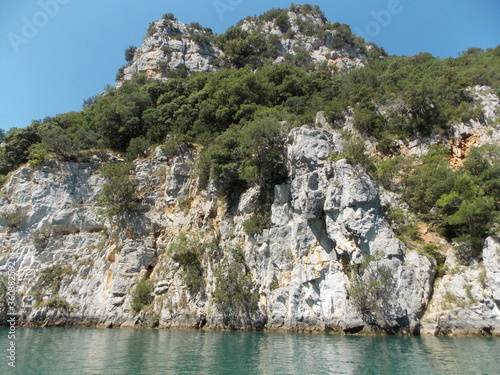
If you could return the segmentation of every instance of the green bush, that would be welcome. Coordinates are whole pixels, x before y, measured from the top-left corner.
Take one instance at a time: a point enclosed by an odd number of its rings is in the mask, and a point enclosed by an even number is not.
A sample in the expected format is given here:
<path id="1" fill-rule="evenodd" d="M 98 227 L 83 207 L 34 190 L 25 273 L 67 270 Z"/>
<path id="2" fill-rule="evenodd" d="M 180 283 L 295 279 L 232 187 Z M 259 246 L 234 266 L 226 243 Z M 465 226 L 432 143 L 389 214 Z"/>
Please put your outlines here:
<path id="1" fill-rule="evenodd" d="M 399 239 L 406 243 L 409 241 L 414 241 L 419 240 L 418 229 L 418 222 L 400 207 L 395 207 L 389 206 L 385 208 L 386 216 L 394 232 Z"/>
<path id="2" fill-rule="evenodd" d="M 4 137 L 4 147 L 0 147 L 0 174 L 5 174 L 16 169 L 21 165 L 29 160 L 29 150 L 30 146 L 39 142 L 40 140 L 39 136 L 36 131 L 36 128 L 40 122 L 33 122 L 31 125 L 23 129 L 13 128 L 6 133 Z"/>
<path id="3" fill-rule="evenodd" d="M 254 235 L 262 233 L 263 230 L 269 228 L 271 223 L 270 215 L 263 213 L 254 213 L 250 218 L 243 223 L 243 228 L 246 234 L 250 236 L 254 236 Z"/>
<path id="4" fill-rule="evenodd" d="M 230 324 L 240 317 L 244 318 L 248 323 L 251 319 L 251 317 L 258 309 L 259 293 L 256 285 L 252 280 L 250 275 L 245 275 L 239 264 L 233 263 L 233 264 L 222 266 L 216 274 L 216 283 L 214 291 L 212 294 L 212 301 L 218 311 L 222 313 L 226 323 Z"/>
<path id="5" fill-rule="evenodd" d="M 52 153 L 60 159 L 64 161 L 69 161 L 75 159 L 75 153 L 74 144 L 67 132 L 63 127 L 54 121 L 40 125 L 37 129 L 37 134 L 39 135 L 41 142 L 41 148 L 45 149 L 47 152 Z M 34 145 L 29 148 L 30 153 L 33 152 Z"/>
<path id="6" fill-rule="evenodd" d="M 165 75 L 166 77 L 171 79 L 180 78 L 184 78 L 188 77 L 188 71 L 186 65 L 182 64 L 183 65 L 179 66 L 175 69 L 168 70 L 166 71 L 163 69 L 160 70 L 165 71 Z"/>
<path id="7" fill-rule="evenodd" d="M 111 163 L 106 165 L 102 169 L 102 175 L 110 181 L 101 188 L 96 199 L 97 204 L 100 206 L 99 213 L 104 216 L 110 218 L 117 216 L 120 217 L 131 211 L 136 207 L 137 195 L 135 186 L 131 180 L 129 173 L 135 166 L 131 163 Z"/>
<path id="8" fill-rule="evenodd" d="M 36 143 L 36 144 L 31 145 L 28 150 L 29 152 L 29 161 L 28 161 L 31 166 L 41 166 L 49 157 L 49 153 L 45 147 L 40 143 Z"/>
<path id="9" fill-rule="evenodd" d="M 63 298 L 58 295 L 55 295 L 51 297 L 40 306 L 47 307 L 48 307 L 52 309 L 59 309 L 67 311 L 71 310 L 71 307 L 69 303 Z"/>
<path id="10" fill-rule="evenodd" d="M 164 156 L 170 159 L 172 159 L 177 156 L 181 154 L 183 150 L 184 145 L 187 149 L 192 147 L 191 141 L 193 140 L 189 137 L 185 136 L 178 136 L 176 137 L 167 139 L 163 145 L 161 146 L 161 150 Z"/>
<path id="11" fill-rule="evenodd" d="M 178 19 L 174 16 L 174 14 L 172 13 L 168 13 L 164 14 L 162 18 L 165 20 L 169 20 L 174 21 Z"/>
<path id="12" fill-rule="evenodd" d="M 274 21 L 275 26 L 279 28 L 281 32 L 286 33 L 290 27 L 291 26 L 290 24 L 288 15 L 286 10 L 284 10 L 277 15 Z"/>
<path id="13" fill-rule="evenodd" d="M 354 164 L 361 165 L 369 171 L 373 171 L 374 167 L 373 161 L 366 151 L 366 146 L 362 140 L 354 139 L 348 139 L 343 142 L 343 151 L 338 154 L 334 154 L 330 155 L 329 160 L 334 162 L 342 159 L 346 159 L 348 163 Z"/>
<path id="14" fill-rule="evenodd" d="M 154 35 L 158 31 L 154 23 L 151 23 L 148 28 L 147 32 L 147 36 L 149 36 L 149 37 Z"/>
<path id="15" fill-rule="evenodd" d="M 14 208 L 5 210 L 1 212 L 0 213 L 0 217 L 5 224 L 10 228 L 13 229 L 19 229 L 25 217 L 26 213 L 24 210 L 17 207 Z"/>
<path id="16" fill-rule="evenodd" d="M 31 236 L 32 242 L 35 247 L 38 251 L 42 251 L 43 250 L 47 247 L 51 237 L 52 237 L 53 233 L 53 227 L 50 223 L 49 225 L 46 225 L 39 229 L 34 231 Z"/>
<path id="17" fill-rule="evenodd" d="M 195 295 L 202 291 L 205 285 L 205 280 L 203 274 L 202 262 L 204 254 L 199 235 L 188 235 L 182 232 L 177 239 L 170 245 L 168 250 L 174 261 L 180 264 L 183 270 L 183 280 L 191 295 Z"/>
<path id="18" fill-rule="evenodd" d="M 279 282 L 278 278 L 274 275 L 269 286 L 269 288 L 271 291 L 279 288 Z"/>
<path id="19" fill-rule="evenodd" d="M 492 233 L 500 218 L 498 209 L 495 203 L 500 195 L 500 148 L 496 146 L 485 146 L 472 149 L 465 159 L 464 168 L 453 170 L 449 166 L 450 152 L 445 146 L 431 146 L 427 154 L 418 161 L 410 159 L 394 158 L 378 163 L 375 177 L 384 187 L 400 193 L 412 211 L 418 214 L 424 221 L 431 222 L 436 230 L 447 239 L 457 241 L 457 255 L 465 264 L 471 259 L 480 259 L 484 238 Z M 396 225 L 395 230 L 398 235 L 406 237 L 414 231 L 406 224 L 398 211 L 392 219 Z"/>
<path id="20" fill-rule="evenodd" d="M 189 38 L 193 41 L 197 43 L 197 44 L 204 45 L 211 43 L 213 40 L 213 36 L 210 34 L 203 32 L 192 32 Z"/>
<path id="21" fill-rule="evenodd" d="M 43 289 L 47 289 L 51 290 L 55 295 L 59 291 L 61 284 L 64 278 L 72 273 L 71 267 L 67 266 L 62 266 L 61 264 L 57 264 L 53 266 L 45 269 L 41 272 L 40 276 L 34 286 L 34 290 Z"/>
<path id="22" fill-rule="evenodd" d="M 129 145 L 126 151 L 126 161 L 132 161 L 138 158 L 144 158 L 148 156 L 151 150 L 150 147 L 150 142 L 144 137 L 132 138 Z"/>
<path id="23" fill-rule="evenodd" d="M 384 264 L 382 254 L 376 254 L 372 256 L 365 255 L 361 264 L 357 265 L 351 276 L 351 281 L 347 291 L 350 299 L 361 314 L 364 321 L 372 327 L 386 331 L 391 332 L 393 328 L 393 322 L 391 318 L 391 310 L 397 307 L 394 301 L 395 290 L 397 286 L 391 268 Z"/>
<path id="24" fill-rule="evenodd" d="M 132 299 L 131 306 L 134 313 L 139 313 L 144 307 L 149 305 L 153 302 L 154 298 L 152 294 L 153 292 L 153 285 L 151 280 L 143 278 L 136 286 L 132 295 Z"/>
<path id="25" fill-rule="evenodd" d="M 125 59 L 127 62 L 128 63 L 132 62 L 135 53 L 137 49 L 137 47 L 130 45 L 131 46 L 127 47 L 124 53 L 125 57 Z"/>
<path id="26" fill-rule="evenodd" d="M 436 277 L 441 277 L 444 275 L 445 271 L 445 262 L 446 258 L 441 253 L 441 247 L 435 244 L 427 244 L 422 247 L 422 252 L 429 257 L 435 260 L 436 262 Z"/>

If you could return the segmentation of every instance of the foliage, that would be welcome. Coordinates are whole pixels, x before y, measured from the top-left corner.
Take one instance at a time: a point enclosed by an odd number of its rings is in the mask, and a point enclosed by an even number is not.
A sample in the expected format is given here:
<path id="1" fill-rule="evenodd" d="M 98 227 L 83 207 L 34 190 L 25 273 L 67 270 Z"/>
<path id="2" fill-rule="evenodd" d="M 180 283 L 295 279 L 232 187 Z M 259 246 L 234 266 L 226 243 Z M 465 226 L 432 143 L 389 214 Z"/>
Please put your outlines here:
<path id="1" fill-rule="evenodd" d="M 149 36 L 149 37 L 154 35 L 158 31 L 154 23 L 151 23 L 148 28 L 147 32 L 147 36 Z"/>
<path id="2" fill-rule="evenodd" d="M 65 276 L 69 275 L 71 272 L 71 268 L 68 266 L 65 267 L 60 264 L 57 264 L 53 266 L 43 270 L 35 285 L 34 284 L 34 289 L 41 289 L 39 288 L 50 289 L 53 293 L 57 293 Z"/>
<path id="3" fill-rule="evenodd" d="M 40 143 L 35 143 L 30 146 L 28 150 L 29 152 L 29 159 L 28 161 L 31 166 L 39 166 L 43 165 L 44 161 L 48 159 L 49 157 L 49 153 L 45 147 Z"/>
<path id="4" fill-rule="evenodd" d="M 419 239 L 418 232 L 418 225 L 416 220 L 410 216 L 408 212 L 405 212 L 402 208 L 390 206 L 386 208 L 386 216 L 396 236 L 404 242 L 410 241 L 414 241 Z"/>
<path id="5" fill-rule="evenodd" d="M 416 213 L 427 214 L 432 209 L 439 198 L 448 191 L 450 186 L 453 186 L 455 176 L 453 172 L 449 167 L 449 150 L 442 146 L 431 146 L 428 154 L 423 157 L 421 165 L 416 165 L 408 174 L 406 178 L 403 194 L 404 199 Z"/>
<path id="6" fill-rule="evenodd" d="M 127 161 L 132 161 L 138 158 L 142 158 L 147 157 L 150 151 L 150 142 L 144 137 L 138 137 L 131 140 L 126 150 L 126 157 Z"/>
<path id="7" fill-rule="evenodd" d="M 436 229 L 449 240 L 454 240 L 457 244 L 456 249 L 458 257 L 466 264 L 471 258 L 480 259 L 483 241 L 499 221 L 499 213 L 496 203 L 500 196 L 500 147 L 489 145 L 471 149 L 464 162 L 464 167 L 456 170 L 451 169 L 449 165 L 450 152 L 445 146 L 431 146 L 427 154 L 417 161 L 409 159 L 395 158 L 379 163 L 375 175 L 377 179 L 384 187 L 402 194 L 403 199 L 414 213 L 418 214 L 424 221 L 431 222 Z"/>
<path id="8" fill-rule="evenodd" d="M 343 142 L 343 151 L 338 154 L 334 154 L 330 155 L 329 160 L 334 162 L 339 160 L 346 159 L 348 163 L 354 164 L 361 165 L 370 171 L 374 168 L 373 162 L 371 158 L 366 151 L 366 147 L 363 141 L 358 139 L 350 138 Z"/>
<path id="9" fill-rule="evenodd" d="M 173 137 L 166 140 L 164 144 L 161 146 L 161 150 L 164 156 L 170 159 L 181 154 L 184 148 L 188 148 L 192 147 L 191 143 L 191 138 L 186 136 L 176 136 L 178 137 Z"/>
<path id="10" fill-rule="evenodd" d="M 225 192 L 242 190 L 246 186 L 257 183 L 261 186 L 279 178 L 283 175 L 282 164 L 281 126 L 276 119 L 270 118 L 266 119 L 257 119 L 246 124 L 242 127 L 234 127 L 230 128 L 216 138 L 212 145 L 201 154 L 201 180 L 207 180 L 210 176 L 216 184 Z"/>
<path id="11" fill-rule="evenodd" d="M 131 163 L 112 163 L 105 165 L 102 169 L 102 175 L 110 181 L 101 188 L 96 199 L 96 201 L 100 207 L 99 213 L 106 217 L 111 218 L 117 216 L 122 216 L 133 209 L 136 205 L 137 195 L 135 186 L 131 180 L 129 173 L 135 166 Z"/>
<path id="12" fill-rule="evenodd" d="M 31 236 L 32 242 L 35 247 L 38 251 L 41 251 L 45 249 L 48 245 L 49 241 L 52 236 L 53 232 L 53 226 L 51 225 L 46 225 L 41 228 L 37 230 L 34 231 Z"/>
<path id="13" fill-rule="evenodd" d="M 279 288 L 279 281 L 276 275 L 273 275 L 273 277 L 269 286 L 269 288 L 271 291 Z"/>
<path id="14" fill-rule="evenodd" d="M 4 136 L 4 147 L 0 148 L 0 174 L 5 174 L 16 169 L 21 165 L 29 160 L 29 147 L 33 144 L 38 143 L 40 140 L 36 132 L 36 126 L 38 126 L 39 122 L 35 122 L 23 129 L 15 128 L 10 129 Z"/>
<path id="15" fill-rule="evenodd" d="M 174 21 L 178 19 L 174 16 L 174 14 L 172 13 L 168 13 L 164 14 L 162 18 L 165 20 L 169 20 Z"/>
<path id="16" fill-rule="evenodd" d="M 9 228 L 14 229 L 18 229 L 21 225 L 23 220 L 24 220 L 26 213 L 24 210 L 17 207 L 15 207 L 11 209 L 3 210 L 0 214 L 0 218 Z"/>
<path id="17" fill-rule="evenodd" d="M 441 254 L 441 247 L 435 244 L 427 244 L 422 247 L 422 252 L 429 257 L 434 259 L 436 262 L 437 267 L 436 268 L 436 277 L 441 277 L 444 275 L 445 271 L 445 260 L 446 260 L 445 256 Z"/>
<path id="18" fill-rule="evenodd" d="M 125 59 L 127 62 L 128 63 L 132 62 L 135 53 L 138 47 L 131 45 L 128 47 L 127 47 L 124 53 L 125 57 Z"/>
<path id="19" fill-rule="evenodd" d="M 57 237 L 70 234 L 70 231 L 66 229 L 60 225 L 54 225 L 50 224 L 45 224 L 42 228 L 35 230 L 31 235 L 31 239 L 33 244 L 38 251 L 44 250 L 48 245 L 51 238 Z"/>
<path id="20" fill-rule="evenodd" d="M 396 287 L 396 281 L 389 266 L 385 264 L 381 254 L 376 254 L 373 256 L 369 255 L 365 255 L 361 264 L 357 266 L 348 289 L 348 293 L 351 300 L 361 314 L 364 321 L 368 324 L 376 328 L 385 330 L 390 332 L 393 325 L 392 313 L 398 308 L 393 301 Z"/>
<path id="21" fill-rule="evenodd" d="M 62 160 L 68 161 L 74 158 L 74 151 L 73 142 L 60 125 L 56 124 L 53 120 L 43 124 L 37 127 L 37 132 L 40 138 L 42 147 L 49 153 L 53 153 Z"/>
<path id="22" fill-rule="evenodd" d="M 279 28 L 281 32 L 285 33 L 286 32 L 287 32 L 290 27 L 290 24 L 288 15 L 286 11 L 281 11 L 276 17 L 274 21 L 275 26 Z"/>
<path id="23" fill-rule="evenodd" d="M 257 288 L 250 275 L 245 275 L 240 264 L 233 263 L 231 264 L 226 264 L 220 267 L 216 274 L 216 282 L 215 289 L 212 294 L 212 301 L 219 312 L 222 314 L 227 324 L 235 321 L 239 316 L 249 321 L 251 317 L 258 309 L 258 304 L 259 296 Z"/>
<path id="24" fill-rule="evenodd" d="M 169 251 L 172 255 L 172 259 L 176 262 L 180 264 L 183 270 L 183 280 L 191 295 L 195 295 L 202 291 L 205 284 L 203 273 L 202 261 L 203 255 L 203 250 L 198 236 L 189 236 L 183 232 L 169 247 Z"/>
<path id="25" fill-rule="evenodd" d="M 146 306 L 152 303 L 154 298 L 152 295 L 153 291 L 153 285 L 151 280 L 143 278 L 136 286 L 132 295 L 132 300 L 131 305 L 133 312 L 138 313 Z"/>
<path id="26" fill-rule="evenodd" d="M 52 309 L 61 309 L 67 311 L 71 309 L 71 307 L 67 300 L 63 298 L 56 294 L 43 303 L 42 306 L 51 308 Z"/>
<path id="27" fill-rule="evenodd" d="M 246 234 L 250 236 L 254 236 L 254 235 L 262 233 L 263 229 L 269 228 L 271 222 L 269 214 L 261 213 L 254 213 L 250 218 L 243 223 L 243 228 Z"/>

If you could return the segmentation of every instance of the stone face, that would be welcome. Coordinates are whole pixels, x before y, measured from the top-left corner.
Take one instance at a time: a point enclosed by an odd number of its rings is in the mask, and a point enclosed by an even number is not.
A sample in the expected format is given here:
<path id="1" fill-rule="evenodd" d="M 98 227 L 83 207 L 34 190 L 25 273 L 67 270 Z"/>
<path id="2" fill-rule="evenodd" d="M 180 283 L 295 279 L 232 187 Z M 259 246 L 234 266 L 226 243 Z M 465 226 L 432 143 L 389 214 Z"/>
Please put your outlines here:
<path id="1" fill-rule="evenodd" d="M 458 263 L 452 250 L 447 253 L 447 266 L 454 271 L 436 282 L 433 299 L 422 320 L 422 333 L 432 335 L 500 335 L 500 314 L 498 298 L 499 294 L 499 261 L 500 257 L 498 241 L 489 236 L 485 242 L 483 249 L 483 262 L 467 267 Z"/>
<path id="2" fill-rule="evenodd" d="M 487 279 L 492 291 L 492 296 L 498 307 L 500 304 L 500 244 L 498 240 L 492 237 L 488 237 L 485 242 L 483 250 L 483 257 L 485 270 Z"/>
<path id="3" fill-rule="evenodd" d="M 151 34 L 145 38 L 140 48 L 136 50 L 132 62 L 123 69 L 123 78 L 117 81 L 117 87 L 121 86 L 123 82 L 132 78 L 134 74 L 145 73 L 148 78 L 167 80 L 167 73 L 182 68 L 188 74 L 200 72 L 211 72 L 219 70 L 218 59 L 224 56 L 224 52 L 211 42 L 199 42 L 200 36 L 206 34 L 206 31 L 197 29 L 176 20 L 159 20 L 150 25 Z M 284 56 L 296 54 L 298 49 L 304 50 L 308 55 L 311 62 L 318 64 L 326 64 L 332 69 L 350 69 L 364 66 L 366 59 L 365 52 L 353 45 L 345 43 L 342 39 L 337 37 L 337 32 L 333 30 L 327 30 L 323 38 L 314 37 L 301 34 L 296 19 L 301 18 L 305 21 L 311 21 L 320 26 L 325 24 L 324 20 L 319 17 L 308 17 L 288 11 L 291 27 L 296 35 L 291 39 L 275 25 L 273 21 L 265 22 L 258 31 L 256 22 L 245 20 L 238 26 L 243 30 L 251 32 L 259 31 L 266 38 L 272 35 L 280 37 L 277 47 L 275 64 L 284 61 Z"/>
<path id="4" fill-rule="evenodd" d="M 24 216 L 18 230 L 0 222 L 0 272 L 6 272 L 9 262 L 15 266 L 17 273 L 21 325 L 82 324 L 105 326 L 149 326 L 153 320 L 161 327 L 194 327 L 225 328 L 223 317 L 213 306 L 212 294 L 215 289 L 221 265 L 230 258 L 238 263 L 255 284 L 259 294 L 258 310 L 252 318 L 254 327 L 276 330 L 355 332 L 371 331 L 349 295 L 352 280 L 351 270 L 371 255 L 392 274 L 392 289 L 386 301 L 390 308 L 388 321 L 394 331 L 434 334 L 498 334 L 498 303 L 500 286 L 499 243 L 492 237 L 486 240 L 483 255 L 484 263 L 462 268 L 448 256 L 449 266 L 458 271 L 437 280 L 431 302 L 435 264 L 415 251 L 410 251 L 397 239 L 384 216 L 378 185 L 361 169 L 342 160 L 330 162 L 328 156 L 341 150 L 342 136 L 325 130 L 305 126 L 291 130 L 284 148 L 288 179 L 274 188 L 270 227 L 259 234 L 249 237 L 244 230 L 244 223 L 252 216 L 258 201 L 259 189 L 254 187 L 244 192 L 233 207 L 228 206 L 214 186 L 206 191 L 198 191 L 192 169 L 198 154 L 186 148 L 181 155 L 170 160 L 157 151 L 153 157 L 135 161 L 136 168 L 131 178 L 141 200 L 136 209 L 124 216 L 122 221 L 103 219 L 97 214 L 95 198 L 106 180 L 100 176 L 100 162 L 88 164 L 49 162 L 44 166 L 33 169 L 24 167 L 15 172 L 3 188 L 0 211 L 22 210 Z M 174 260 L 173 254 L 187 248 L 191 243 L 203 255 L 200 259 L 202 281 L 199 292 L 187 288 L 184 266 Z M 150 280 L 152 303 L 137 314 L 132 308 L 136 285 L 144 278 Z M 50 225 L 57 228 L 41 247 L 33 238 Z M 57 297 L 67 302 L 70 309 L 52 306 L 50 300 Z M 59 274 L 56 282 L 44 284 L 41 276 L 55 273 Z M 237 325 L 248 327 L 249 322 L 240 316 Z"/>
<path id="5" fill-rule="evenodd" d="M 155 31 L 153 34 L 146 37 L 142 45 L 136 52 L 132 63 L 124 69 L 124 78 L 116 83 L 120 87 L 124 80 L 130 80 L 134 74 L 141 73 L 145 73 L 148 78 L 165 79 L 168 71 L 184 68 L 188 74 L 199 72 L 209 72 L 218 70 L 213 61 L 223 53 L 213 43 L 200 43 L 193 40 L 193 35 L 206 33 L 200 30 L 195 30 L 178 21 L 174 20 L 168 22 L 169 26 L 165 26 L 164 21 L 157 21 L 153 23 Z"/>

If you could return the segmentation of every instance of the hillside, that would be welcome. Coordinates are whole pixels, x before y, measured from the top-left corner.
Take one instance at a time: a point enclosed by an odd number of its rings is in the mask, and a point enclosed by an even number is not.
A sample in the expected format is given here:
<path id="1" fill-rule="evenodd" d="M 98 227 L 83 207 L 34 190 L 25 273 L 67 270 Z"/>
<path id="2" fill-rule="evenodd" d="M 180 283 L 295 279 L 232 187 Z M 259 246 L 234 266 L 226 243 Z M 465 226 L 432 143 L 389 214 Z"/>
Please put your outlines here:
<path id="1" fill-rule="evenodd" d="M 347 25 L 328 22 L 318 7 L 294 5 L 284 10 L 274 9 L 260 16 L 246 18 L 220 36 L 197 24 L 184 25 L 169 13 L 151 24 L 142 46 L 126 48 L 127 65 L 118 72 L 116 87 L 85 101 L 83 111 L 58 115 L 6 133 L 0 151 L 0 230 L 1 312 L 6 313 L 7 272 L 14 267 L 17 277 L 17 304 L 22 324 L 180 327 L 384 333 L 500 335 L 500 243 L 498 229 L 500 193 L 500 47 L 484 51 L 473 47 L 457 58 L 439 59 L 425 53 L 414 56 L 388 56 L 383 49 L 354 36 Z"/>

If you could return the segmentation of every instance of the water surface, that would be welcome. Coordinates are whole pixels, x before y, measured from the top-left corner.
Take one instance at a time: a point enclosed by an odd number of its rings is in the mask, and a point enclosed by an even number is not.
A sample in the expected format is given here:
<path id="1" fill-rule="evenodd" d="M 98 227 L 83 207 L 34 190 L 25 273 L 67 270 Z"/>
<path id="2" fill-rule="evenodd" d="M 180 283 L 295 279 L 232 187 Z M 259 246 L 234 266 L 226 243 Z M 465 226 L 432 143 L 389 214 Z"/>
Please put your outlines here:
<path id="1" fill-rule="evenodd" d="M 224 332 L 185 330 L 152 330 L 69 328 L 18 328 L 16 332 L 16 369 L 9 367 L 7 356 L 3 354 L 0 363 L 0 374 L 46 375 L 93 374 L 229 374 L 233 375 L 256 374 L 405 374 L 500 374 L 500 339 L 486 338 L 387 337 L 339 336 L 335 335 L 249 332 Z M 7 329 L 0 328 L 2 352 L 6 353 L 8 348 Z"/>

